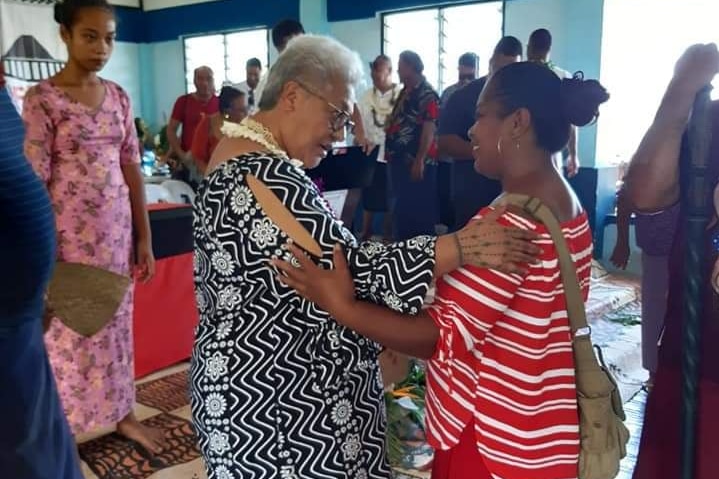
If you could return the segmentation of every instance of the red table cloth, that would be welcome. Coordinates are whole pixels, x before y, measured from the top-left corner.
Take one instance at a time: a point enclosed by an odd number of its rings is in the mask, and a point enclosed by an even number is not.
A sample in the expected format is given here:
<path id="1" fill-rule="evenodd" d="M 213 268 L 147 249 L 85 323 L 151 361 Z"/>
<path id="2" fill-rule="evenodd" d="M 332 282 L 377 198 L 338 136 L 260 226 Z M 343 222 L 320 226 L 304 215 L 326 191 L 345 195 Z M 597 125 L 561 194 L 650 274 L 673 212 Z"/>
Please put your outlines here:
<path id="1" fill-rule="evenodd" d="M 188 359 L 190 355 L 194 337 L 194 332 L 198 319 L 193 280 L 192 229 L 192 209 L 190 205 L 172 204 L 148 204 L 153 240 L 153 248 L 156 259 L 156 275 L 148 284 L 135 283 L 133 330 L 135 353 L 135 373 L 137 379 Z"/>

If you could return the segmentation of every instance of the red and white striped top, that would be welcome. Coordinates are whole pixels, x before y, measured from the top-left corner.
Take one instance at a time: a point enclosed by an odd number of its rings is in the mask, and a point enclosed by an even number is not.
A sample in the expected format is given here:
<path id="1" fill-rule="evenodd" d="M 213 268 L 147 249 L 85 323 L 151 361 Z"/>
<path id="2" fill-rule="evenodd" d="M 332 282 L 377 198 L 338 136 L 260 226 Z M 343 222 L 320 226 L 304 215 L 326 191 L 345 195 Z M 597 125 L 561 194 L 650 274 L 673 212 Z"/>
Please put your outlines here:
<path id="1" fill-rule="evenodd" d="M 512 213 L 505 213 L 498 222 L 535 231 L 542 236 L 535 242 L 542 247 L 541 262 L 530 266 L 527 276 L 508 275 L 492 270 L 469 267 L 460 269 L 438 280 L 435 301 L 426 308 L 441 330 L 435 357 L 428 362 L 426 402 L 428 443 L 436 449 L 447 450 L 456 445 L 463 430 L 473 420 L 478 449 L 489 472 L 497 479 L 576 479 L 578 466 L 579 436 L 571 336 L 556 249 L 544 226 Z M 592 239 L 586 213 L 561 226 L 575 262 L 585 301 L 588 294 L 591 275 Z"/>

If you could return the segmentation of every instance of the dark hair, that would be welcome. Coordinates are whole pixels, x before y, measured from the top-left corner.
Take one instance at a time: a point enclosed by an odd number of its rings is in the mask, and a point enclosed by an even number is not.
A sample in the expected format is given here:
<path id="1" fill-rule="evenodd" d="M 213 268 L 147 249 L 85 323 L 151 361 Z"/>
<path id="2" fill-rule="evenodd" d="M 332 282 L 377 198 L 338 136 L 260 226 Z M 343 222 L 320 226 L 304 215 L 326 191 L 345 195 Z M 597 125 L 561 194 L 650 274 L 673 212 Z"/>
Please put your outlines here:
<path id="1" fill-rule="evenodd" d="M 275 25 L 272 30 L 272 37 L 273 45 L 278 49 L 285 43 L 287 38 L 293 36 L 304 34 L 305 31 L 302 25 L 299 21 L 292 19 L 284 19 Z"/>
<path id="2" fill-rule="evenodd" d="M 521 57 L 523 53 L 523 49 L 522 44 L 519 39 L 513 36 L 503 36 L 500 40 L 495 47 L 494 52 L 495 55 L 513 56 L 517 56 Z"/>
<path id="3" fill-rule="evenodd" d="M 424 70 L 424 65 L 422 61 L 420 56 L 415 52 L 410 50 L 406 50 L 400 53 L 399 59 L 410 65 L 415 71 L 417 73 L 421 74 Z"/>
<path id="4" fill-rule="evenodd" d="M 71 30 L 77 18 L 78 13 L 82 10 L 88 8 L 97 8 L 105 10 L 114 15 L 114 8 L 109 4 L 107 0 L 64 0 L 54 4 L 54 20 L 59 24 L 65 27 L 66 29 Z"/>
<path id="5" fill-rule="evenodd" d="M 528 44 L 528 49 L 538 54 L 544 54 L 548 53 L 551 49 L 552 45 L 552 35 L 547 29 L 541 28 L 534 31 L 530 36 Z"/>
<path id="6" fill-rule="evenodd" d="M 238 89 L 231 86 L 222 86 L 219 96 L 219 106 L 220 112 L 224 113 L 226 111 L 231 108 L 232 104 L 237 98 L 245 96 L 244 92 Z"/>
<path id="7" fill-rule="evenodd" d="M 145 129 L 143 128 L 142 121 L 143 121 L 141 117 L 135 117 L 134 120 L 135 127 L 137 135 L 140 141 L 143 141 L 146 133 Z"/>
<path id="8" fill-rule="evenodd" d="M 565 147 L 569 139 L 570 125 L 585 126 L 598 117 L 598 106 L 609 99 L 609 95 L 603 86 L 596 80 L 584 80 L 582 72 L 576 73 L 573 77 L 561 80 L 554 72 L 545 66 L 531 62 L 520 62 L 506 66 L 495 73 L 490 81 L 491 87 L 488 96 L 501 104 L 503 115 L 508 115 L 521 108 L 529 110 L 538 145 L 551 153 L 559 151 Z"/>
<path id="9" fill-rule="evenodd" d="M 257 58 L 250 58 L 246 63 L 246 68 L 256 67 L 261 69 L 262 67 L 261 61 Z"/>
<path id="10" fill-rule="evenodd" d="M 478 65 L 479 58 L 476 54 L 471 52 L 463 53 L 459 58 L 458 65 L 461 66 L 466 66 L 471 67 L 476 69 Z"/>
<path id="11" fill-rule="evenodd" d="M 390 65 L 391 67 L 392 63 L 391 59 L 388 55 L 381 54 L 376 57 L 374 61 L 370 63 L 370 68 L 373 70 L 377 68 L 380 63 L 386 63 Z"/>

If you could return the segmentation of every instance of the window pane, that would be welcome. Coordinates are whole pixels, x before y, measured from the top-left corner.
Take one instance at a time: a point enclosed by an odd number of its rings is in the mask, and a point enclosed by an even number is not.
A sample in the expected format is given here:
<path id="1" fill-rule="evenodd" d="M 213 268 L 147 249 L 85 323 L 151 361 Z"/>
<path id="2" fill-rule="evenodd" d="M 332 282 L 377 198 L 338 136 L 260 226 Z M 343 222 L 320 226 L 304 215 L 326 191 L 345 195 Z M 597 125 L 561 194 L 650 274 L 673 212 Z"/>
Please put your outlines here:
<path id="1" fill-rule="evenodd" d="M 268 40 L 268 33 L 266 29 L 258 29 L 238 32 L 227 35 L 226 39 L 227 45 L 227 80 L 233 83 L 239 83 L 246 80 L 246 61 L 254 57 L 259 59 L 263 63 L 263 68 L 267 68 L 269 55 Z"/>
<path id="2" fill-rule="evenodd" d="M 716 20 L 719 16 L 719 3 L 715 0 L 667 0 L 660 2 L 653 0 L 605 0 L 602 46 L 601 71 L 601 81 L 608 90 L 612 98 L 602 108 L 598 129 L 596 163 L 600 165 L 628 161 L 636 150 L 643 135 L 653 119 L 664 91 L 672 75 L 675 61 L 690 44 L 715 42 L 719 41 L 719 31 L 716 27 Z M 647 12 L 651 12 L 651 21 L 637 21 L 638 17 L 646 19 Z M 638 47 L 637 39 L 642 39 Z"/>
<path id="3" fill-rule="evenodd" d="M 224 35 L 220 34 L 213 35 L 184 38 L 185 62 L 187 92 L 194 91 L 193 79 L 195 68 L 202 66 L 208 66 L 213 70 L 215 78 L 216 85 L 221 85 L 225 78 L 225 56 Z"/>
<path id="4" fill-rule="evenodd" d="M 419 54 L 425 66 L 424 74 L 431 85 L 436 88 L 439 86 L 439 34 L 438 9 L 430 9 L 384 15 L 384 39 L 383 52 L 393 60 L 396 80 L 397 82 L 396 67 L 400 53 L 405 50 L 412 50 Z"/>
<path id="5" fill-rule="evenodd" d="M 478 76 L 482 76 L 488 73 L 489 60 L 497 43 L 502 36 L 503 14 L 503 1 L 492 2 L 452 7 L 443 9 L 444 23 L 443 31 L 444 35 L 442 63 L 443 67 L 441 89 L 457 82 L 457 65 L 459 57 L 466 52 L 472 52 L 479 55 L 479 65 Z"/>

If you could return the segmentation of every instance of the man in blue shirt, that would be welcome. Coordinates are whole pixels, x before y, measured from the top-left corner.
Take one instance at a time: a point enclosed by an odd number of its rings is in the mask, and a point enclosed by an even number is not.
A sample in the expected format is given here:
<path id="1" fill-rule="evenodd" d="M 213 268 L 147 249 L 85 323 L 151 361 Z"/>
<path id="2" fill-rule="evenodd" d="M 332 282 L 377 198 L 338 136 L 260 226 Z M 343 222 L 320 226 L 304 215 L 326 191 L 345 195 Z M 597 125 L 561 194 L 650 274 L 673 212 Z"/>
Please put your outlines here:
<path id="1" fill-rule="evenodd" d="M 62 409 L 44 344 L 41 320 L 44 309 L 44 294 L 54 265 L 56 236 L 53 211 L 45 187 L 32 170 L 23 153 L 24 127 L 4 84 L 4 74 L 0 63 L 0 273 L 0 398 L 0 409 L 3 418 L 0 422 L 0 476 L 14 479 L 82 479 L 75 446 Z"/>
<path id="2" fill-rule="evenodd" d="M 441 111 L 438 132 L 438 147 L 441 156 L 451 158 L 452 164 L 451 189 L 451 208 L 454 217 L 449 229 L 454 232 L 462 227 L 482 208 L 489 205 L 501 192 L 500 182 L 488 178 L 474 171 L 474 161 L 472 155 L 472 147 L 467 133 L 475 121 L 476 104 L 487 80 L 486 76 L 475 80 L 453 93 Z M 499 41 L 490 60 L 490 73 L 510 63 L 520 61 L 522 54 L 522 46 L 519 40 L 511 36 L 506 36 Z"/>

